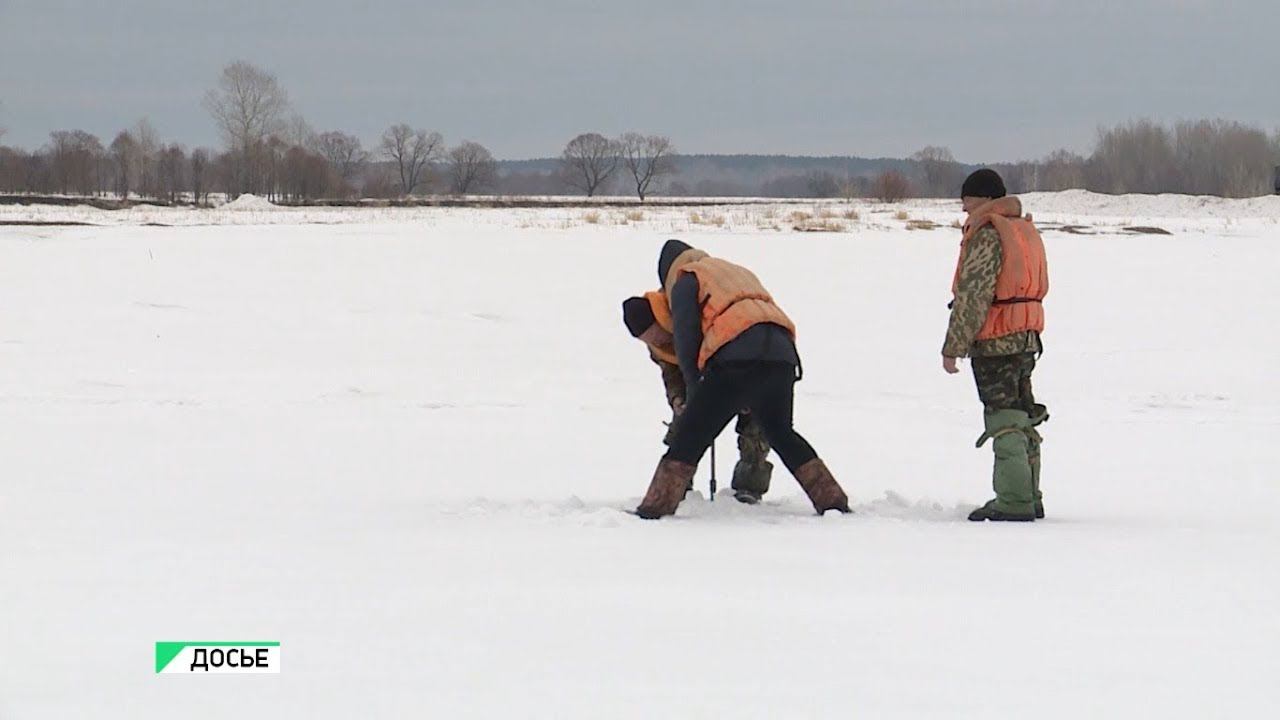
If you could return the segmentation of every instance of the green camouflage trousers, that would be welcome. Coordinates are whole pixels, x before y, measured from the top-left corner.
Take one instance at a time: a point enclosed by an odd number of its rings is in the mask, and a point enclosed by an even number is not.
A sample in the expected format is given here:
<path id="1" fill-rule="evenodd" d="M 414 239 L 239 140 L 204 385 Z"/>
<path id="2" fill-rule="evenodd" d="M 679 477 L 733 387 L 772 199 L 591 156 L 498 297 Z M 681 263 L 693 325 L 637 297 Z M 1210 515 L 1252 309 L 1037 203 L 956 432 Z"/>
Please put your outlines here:
<path id="1" fill-rule="evenodd" d="M 1040 488 L 1041 446 L 1042 438 L 1035 427 L 1048 419 L 1047 408 L 1042 404 L 1037 403 L 1033 394 L 1031 377 L 1036 365 L 1036 353 L 971 358 L 971 364 L 980 399 L 988 416 L 1003 410 L 1014 410 L 1027 413 L 1031 425 L 1024 430 L 1027 439 L 1026 458 L 1030 465 L 1035 502 L 1041 502 L 1042 495 Z"/>
<path id="2" fill-rule="evenodd" d="M 1035 401 L 1032 390 L 1031 377 L 1036 364 L 1035 353 L 972 358 L 971 363 L 979 396 L 988 413 L 1005 409 L 1022 410 L 1034 415 Z"/>
<path id="3" fill-rule="evenodd" d="M 738 436 L 739 460 L 734 469 L 731 486 L 738 498 L 744 501 L 758 501 L 769 489 L 772 467 L 767 458 L 771 448 L 759 424 L 755 421 L 749 411 L 740 412 L 735 429 Z"/>
<path id="4" fill-rule="evenodd" d="M 750 412 L 740 412 L 735 428 L 738 438 L 739 458 L 742 463 L 753 465 L 759 465 L 766 460 L 771 448 L 760 427 L 753 419 Z"/>
<path id="5" fill-rule="evenodd" d="M 771 448 L 760 427 L 752 418 L 750 412 L 745 411 L 739 414 L 735 429 L 738 436 L 739 462 L 743 464 L 755 466 L 761 464 L 766 460 Z M 669 445 L 671 440 L 674 435 L 677 418 L 673 417 L 673 420 L 664 439 L 664 443 Z"/>

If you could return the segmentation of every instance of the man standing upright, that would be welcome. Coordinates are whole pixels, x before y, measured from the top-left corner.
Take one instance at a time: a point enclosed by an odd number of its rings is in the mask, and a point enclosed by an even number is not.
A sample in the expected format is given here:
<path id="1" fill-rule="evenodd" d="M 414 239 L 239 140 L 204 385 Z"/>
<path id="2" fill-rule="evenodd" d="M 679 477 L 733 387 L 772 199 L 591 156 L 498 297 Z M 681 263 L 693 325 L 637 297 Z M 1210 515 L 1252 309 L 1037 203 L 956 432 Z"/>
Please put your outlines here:
<path id="1" fill-rule="evenodd" d="M 744 408 L 749 410 L 772 447 L 801 485 L 818 514 L 831 509 L 849 513 L 848 498 L 810 444 L 793 429 L 794 384 L 798 378 L 799 358 L 794 341 L 795 327 L 754 274 L 747 269 L 709 255 L 677 240 L 666 242 L 659 258 L 659 275 L 671 312 L 676 359 L 687 388 L 687 402 L 668 451 L 660 462 L 637 512 L 643 518 L 654 519 L 675 513 L 704 453 L 730 420 Z"/>
<path id="2" fill-rule="evenodd" d="M 992 441 L 995 458 L 993 476 L 995 498 L 969 514 L 972 521 L 1031 521 L 1045 516 L 1040 487 L 1040 436 L 1035 427 L 1048 419 L 1047 409 L 1033 398 L 1031 380 L 1045 324 L 1043 304 L 1049 285 L 1044 243 L 1029 216 L 1023 217 L 1021 203 L 1016 197 L 1008 197 L 1002 178 L 992 169 L 980 169 L 965 179 L 961 192 L 963 207 L 968 216 L 963 229 L 960 256 L 954 278 L 950 320 L 942 353 L 944 371 L 957 374 L 957 358 L 970 357 L 979 396 L 984 406 L 984 430 L 977 447 Z"/>

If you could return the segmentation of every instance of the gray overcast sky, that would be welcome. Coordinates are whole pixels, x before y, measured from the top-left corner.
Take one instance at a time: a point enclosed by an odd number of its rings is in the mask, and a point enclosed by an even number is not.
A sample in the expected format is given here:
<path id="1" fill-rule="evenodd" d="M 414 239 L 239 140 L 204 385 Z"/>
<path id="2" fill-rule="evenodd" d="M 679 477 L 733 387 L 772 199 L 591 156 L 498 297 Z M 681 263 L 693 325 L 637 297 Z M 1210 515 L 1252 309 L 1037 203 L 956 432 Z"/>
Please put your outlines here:
<path id="1" fill-rule="evenodd" d="M 9 128 L 4 142 L 30 147 L 44 143 L 50 130 L 80 127 L 109 139 L 118 130 L 148 116 L 164 138 L 190 145 L 217 144 L 217 134 L 200 101 L 224 64 L 242 58 L 276 73 L 299 112 L 319 130 L 344 129 L 370 143 L 393 121 L 439 130 L 450 144 L 466 138 L 484 143 L 501 159 L 551 156 L 581 130 L 613 134 L 632 129 L 669 135 L 682 152 L 903 156 L 927 144 L 947 145 L 965 162 L 1037 158 L 1057 147 L 1087 151 L 1098 125 L 1136 118 L 1226 117 L 1274 128 L 1280 125 L 1280 0 L 1125 2 L 1068 1 L 860 2 L 831 0 L 587 2 L 575 0 L 393 0 L 339 1 L 219 0 L 0 0 L 0 126 Z"/>

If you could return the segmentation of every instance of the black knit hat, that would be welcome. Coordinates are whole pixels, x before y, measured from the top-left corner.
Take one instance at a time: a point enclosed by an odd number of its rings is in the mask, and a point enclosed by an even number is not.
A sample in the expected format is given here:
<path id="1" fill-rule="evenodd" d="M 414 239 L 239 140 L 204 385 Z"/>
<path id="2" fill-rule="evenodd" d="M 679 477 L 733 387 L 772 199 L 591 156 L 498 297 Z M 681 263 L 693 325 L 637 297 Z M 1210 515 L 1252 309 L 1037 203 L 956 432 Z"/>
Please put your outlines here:
<path id="1" fill-rule="evenodd" d="M 677 258 L 686 251 L 693 249 L 691 246 L 677 239 L 670 239 L 664 245 L 661 251 L 658 266 L 658 279 L 660 284 L 665 285 L 670 268 Z"/>
<path id="2" fill-rule="evenodd" d="M 656 321 L 651 305 L 647 299 L 640 297 L 630 297 L 622 303 L 624 322 L 632 336 L 637 338 L 652 326 Z"/>
<path id="3" fill-rule="evenodd" d="M 1007 193 L 1003 180 L 997 172 L 987 167 L 974 172 L 967 177 L 962 186 L 961 197 L 975 197 L 995 199 L 1005 197 Z"/>

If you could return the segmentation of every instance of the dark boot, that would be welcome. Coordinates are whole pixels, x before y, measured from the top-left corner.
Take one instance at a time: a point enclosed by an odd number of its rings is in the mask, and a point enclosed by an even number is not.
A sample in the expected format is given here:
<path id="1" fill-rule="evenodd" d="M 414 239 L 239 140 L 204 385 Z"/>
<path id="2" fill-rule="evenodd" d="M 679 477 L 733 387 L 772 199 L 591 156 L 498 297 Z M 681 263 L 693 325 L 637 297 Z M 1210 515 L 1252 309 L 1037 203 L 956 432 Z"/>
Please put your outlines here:
<path id="1" fill-rule="evenodd" d="M 741 459 L 735 466 L 731 486 L 737 501 L 749 504 L 757 504 L 768 490 L 773 466 L 770 462 L 750 463 Z"/>
<path id="2" fill-rule="evenodd" d="M 821 515 L 829 510 L 837 510 L 843 513 L 850 513 L 848 497 L 821 459 L 815 458 L 802 466 L 795 471 L 795 477 L 811 501 L 817 513 Z"/>
<path id="3" fill-rule="evenodd" d="M 967 519 L 974 522 L 989 521 L 1028 522 L 1036 520 L 1035 513 L 1018 513 L 1002 511 L 996 508 L 997 500 L 992 500 L 971 512 Z"/>
<path id="4" fill-rule="evenodd" d="M 738 436 L 739 460 L 735 466 L 731 487 L 737 500 L 747 504 L 757 504 L 768 491 L 773 467 L 767 460 L 771 448 L 760 426 L 749 411 L 743 411 L 739 415 L 735 430 Z"/>
<path id="5" fill-rule="evenodd" d="M 655 519 L 674 514 L 692 480 L 697 466 L 663 458 L 659 463 L 647 492 L 641 503 L 636 509 L 636 514 L 645 519 Z"/>

